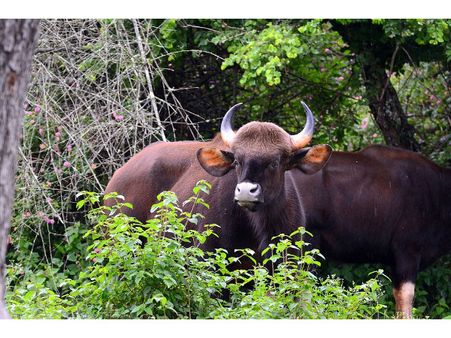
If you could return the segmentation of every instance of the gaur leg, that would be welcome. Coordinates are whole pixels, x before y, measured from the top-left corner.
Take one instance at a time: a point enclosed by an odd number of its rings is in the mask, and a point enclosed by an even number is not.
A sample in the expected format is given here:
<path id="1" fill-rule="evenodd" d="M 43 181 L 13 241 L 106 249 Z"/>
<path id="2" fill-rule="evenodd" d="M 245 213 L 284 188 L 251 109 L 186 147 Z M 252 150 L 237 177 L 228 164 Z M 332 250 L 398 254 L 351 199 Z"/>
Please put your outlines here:
<path id="1" fill-rule="evenodd" d="M 395 309 L 397 318 L 409 319 L 412 318 L 412 311 L 415 288 L 415 282 L 419 267 L 420 257 L 417 255 L 408 255 L 406 251 L 396 257 L 395 258 L 395 265 L 393 271 L 393 294 L 396 304 Z"/>
<path id="2" fill-rule="evenodd" d="M 415 284 L 410 281 L 399 282 L 399 285 L 393 288 L 393 295 L 395 300 L 396 306 L 395 304 L 396 316 L 397 318 L 406 319 L 412 319 L 412 311 L 414 295 Z"/>

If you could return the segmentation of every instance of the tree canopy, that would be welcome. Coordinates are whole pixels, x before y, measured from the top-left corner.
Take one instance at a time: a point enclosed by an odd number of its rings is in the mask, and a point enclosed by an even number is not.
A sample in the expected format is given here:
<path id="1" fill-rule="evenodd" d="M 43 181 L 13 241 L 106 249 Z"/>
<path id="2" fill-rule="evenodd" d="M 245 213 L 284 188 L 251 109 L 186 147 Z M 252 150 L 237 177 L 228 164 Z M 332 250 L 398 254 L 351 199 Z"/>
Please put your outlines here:
<path id="1" fill-rule="evenodd" d="M 289 129 L 296 129 L 303 123 L 298 119 L 301 98 L 311 104 L 318 115 L 319 123 L 318 141 L 328 141 L 347 149 L 356 149 L 366 144 L 380 142 L 413 150 L 420 151 L 449 163 L 443 150 L 447 143 L 442 137 L 449 134 L 449 93 L 450 29 L 450 20 L 410 20 L 170 20 L 162 22 L 160 27 L 168 53 L 167 59 L 176 74 L 190 62 L 193 57 L 204 61 L 205 74 L 197 73 L 202 86 L 208 76 L 208 91 L 218 92 L 213 101 L 203 99 L 200 89 L 198 100 L 213 106 L 224 111 L 223 102 L 230 101 L 229 95 L 233 95 L 234 100 L 249 103 L 249 119 L 254 118 L 273 120 Z M 358 133 L 353 127 L 367 117 L 366 112 L 371 113 L 371 119 L 375 126 L 372 135 L 378 134 L 372 139 L 363 139 L 364 133 Z M 215 66 L 220 61 L 223 72 L 219 78 L 227 77 L 228 83 L 221 82 L 212 74 L 211 61 L 212 53 L 216 55 Z M 426 68 L 436 84 L 431 92 L 430 84 L 423 83 Z"/>

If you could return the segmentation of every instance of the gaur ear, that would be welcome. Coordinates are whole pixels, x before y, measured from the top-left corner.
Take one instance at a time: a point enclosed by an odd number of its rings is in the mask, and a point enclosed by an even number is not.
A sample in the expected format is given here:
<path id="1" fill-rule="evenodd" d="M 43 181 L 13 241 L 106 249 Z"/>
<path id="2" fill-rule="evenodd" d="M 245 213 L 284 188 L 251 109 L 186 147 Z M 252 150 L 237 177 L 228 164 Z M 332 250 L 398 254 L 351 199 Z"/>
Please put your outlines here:
<path id="1" fill-rule="evenodd" d="M 327 162 L 332 152 L 332 148 L 328 145 L 316 145 L 312 147 L 306 148 L 301 149 L 294 153 L 290 161 L 290 169 L 296 167 L 302 171 L 307 174 L 313 174 L 320 170 Z"/>
<path id="2" fill-rule="evenodd" d="M 197 151 L 197 158 L 200 164 L 207 172 L 213 176 L 219 177 L 224 175 L 228 172 L 233 168 L 234 157 L 233 153 L 225 151 L 220 150 L 215 148 L 202 148 Z"/>

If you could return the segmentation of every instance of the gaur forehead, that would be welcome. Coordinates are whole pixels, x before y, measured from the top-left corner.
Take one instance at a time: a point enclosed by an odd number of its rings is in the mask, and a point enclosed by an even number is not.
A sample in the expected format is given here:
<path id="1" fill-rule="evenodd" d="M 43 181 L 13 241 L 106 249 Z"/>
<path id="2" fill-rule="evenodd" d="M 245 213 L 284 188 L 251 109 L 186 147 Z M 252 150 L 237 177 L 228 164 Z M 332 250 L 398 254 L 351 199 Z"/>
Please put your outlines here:
<path id="1" fill-rule="evenodd" d="M 264 122 L 250 122 L 239 129 L 236 134 L 232 147 L 232 151 L 242 154 L 261 154 L 265 157 L 278 157 L 289 154 L 292 149 L 292 145 L 290 137 L 288 133 L 278 126 L 272 123 Z"/>

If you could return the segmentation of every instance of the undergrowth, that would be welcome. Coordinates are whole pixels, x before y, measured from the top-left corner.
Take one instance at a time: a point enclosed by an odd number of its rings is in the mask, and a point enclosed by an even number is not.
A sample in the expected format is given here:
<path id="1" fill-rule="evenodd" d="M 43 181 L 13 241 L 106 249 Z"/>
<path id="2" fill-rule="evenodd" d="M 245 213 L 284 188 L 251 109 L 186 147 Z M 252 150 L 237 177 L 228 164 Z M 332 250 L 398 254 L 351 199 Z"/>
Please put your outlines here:
<path id="1" fill-rule="evenodd" d="M 30 269 L 17 261 L 8 268 L 9 291 L 6 300 L 12 317 L 19 318 L 225 318 L 386 318 L 386 306 L 379 302 L 383 294 L 381 283 L 382 270 L 377 271 L 365 282 L 344 287 L 342 280 L 334 275 L 323 278 L 318 277 L 311 271 L 320 264 L 321 255 L 317 249 L 310 249 L 309 244 L 302 240 L 311 235 L 302 227 L 291 234 L 280 234 L 263 252 L 265 259 L 260 261 L 252 250 L 244 248 L 233 253 L 220 249 L 210 252 L 202 250 L 202 245 L 211 236 L 215 236 L 215 225 L 205 226 L 201 232 L 186 229 L 186 223 L 198 223 L 203 215 L 183 211 L 175 194 L 171 192 L 164 192 L 158 196 L 158 203 L 152 206 L 155 217 L 144 224 L 117 211 L 121 208 L 133 208 L 129 203 L 119 203 L 112 207 L 100 206 L 101 198 L 97 193 L 85 192 L 77 207 L 90 206 L 89 218 L 93 225 L 89 231 L 80 233 L 77 229 L 72 229 L 70 244 L 80 249 L 83 261 L 78 260 L 68 265 L 73 269 L 72 273 L 66 273 L 67 266 L 58 259 L 54 259 L 51 264 L 43 262 Z M 190 201 L 207 205 L 200 195 L 209 191 L 209 183 L 199 182 Z M 232 264 L 237 265 L 244 258 L 254 261 L 253 269 L 231 269 Z M 103 197 L 121 199 L 116 193 Z M 79 266 L 78 273 L 74 267 Z"/>

